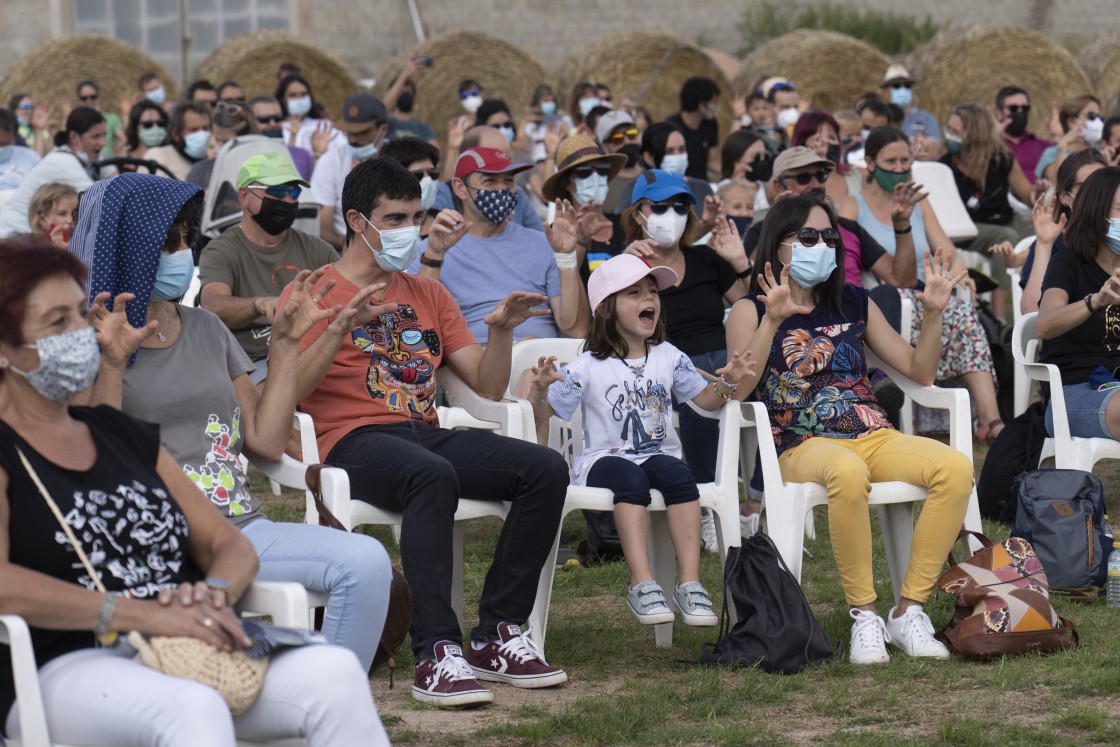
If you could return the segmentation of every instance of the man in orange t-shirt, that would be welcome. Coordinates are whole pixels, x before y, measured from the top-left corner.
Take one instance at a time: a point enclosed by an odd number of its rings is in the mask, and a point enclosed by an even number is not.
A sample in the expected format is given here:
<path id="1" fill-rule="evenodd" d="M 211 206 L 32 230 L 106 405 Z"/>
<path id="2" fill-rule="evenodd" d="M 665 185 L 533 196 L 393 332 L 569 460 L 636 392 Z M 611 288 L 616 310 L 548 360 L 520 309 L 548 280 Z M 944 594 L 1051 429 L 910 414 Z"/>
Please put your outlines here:
<path id="1" fill-rule="evenodd" d="M 323 461 L 348 471 L 352 497 L 401 514 L 401 558 L 413 599 L 411 642 L 416 662 L 413 699 L 446 707 L 490 703 L 494 695 L 477 680 L 499 681 L 526 688 L 548 687 L 567 681 L 565 671 L 549 665 L 523 627 L 533 607 L 540 574 L 557 533 L 569 478 L 566 463 L 554 450 L 484 431 L 452 431 L 440 428 L 435 407 L 436 371 L 445 364 L 479 394 L 499 401 L 507 388 L 511 365 L 512 330 L 531 316 L 548 312 L 532 309 L 548 300 L 539 294 L 515 292 L 503 299 L 486 319 L 490 336 L 485 350 L 476 342 L 453 298 L 439 282 L 402 273 L 416 259 L 423 213 L 419 180 L 396 161 L 377 157 L 356 166 L 345 180 L 341 205 L 348 229 L 341 261 L 328 268 L 313 296 L 322 306 L 342 309 L 332 323 L 321 322 L 301 343 L 299 395 L 302 410 L 313 416 Z M 460 495 L 511 503 L 482 592 L 478 626 L 472 631 L 469 652 L 462 652 L 460 626 L 450 602 L 453 518 Z M 432 229 L 429 241 L 446 250 L 465 233 L 467 227 L 442 214 Z M 485 165 L 498 170 L 517 167 L 507 160 Z"/>

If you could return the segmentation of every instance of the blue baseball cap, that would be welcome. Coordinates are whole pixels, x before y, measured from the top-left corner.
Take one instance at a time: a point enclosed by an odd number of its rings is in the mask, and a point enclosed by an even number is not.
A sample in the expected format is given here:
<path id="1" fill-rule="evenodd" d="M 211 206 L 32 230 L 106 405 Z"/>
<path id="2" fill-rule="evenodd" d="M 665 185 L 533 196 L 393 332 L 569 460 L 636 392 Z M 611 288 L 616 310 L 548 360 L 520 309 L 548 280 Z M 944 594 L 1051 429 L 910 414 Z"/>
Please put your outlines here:
<path id="1" fill-rule="evenodd" d="M 653 169 L 645 172 L 637 177 L 632 194 L 631 205 L 635 204 L 642 199 L 647 199 L 653 202 L 662 202 L 678 195 L 686 195 L 694 205 L 697 201 L 692 194 L 683 176 L 658 169 Z"/>

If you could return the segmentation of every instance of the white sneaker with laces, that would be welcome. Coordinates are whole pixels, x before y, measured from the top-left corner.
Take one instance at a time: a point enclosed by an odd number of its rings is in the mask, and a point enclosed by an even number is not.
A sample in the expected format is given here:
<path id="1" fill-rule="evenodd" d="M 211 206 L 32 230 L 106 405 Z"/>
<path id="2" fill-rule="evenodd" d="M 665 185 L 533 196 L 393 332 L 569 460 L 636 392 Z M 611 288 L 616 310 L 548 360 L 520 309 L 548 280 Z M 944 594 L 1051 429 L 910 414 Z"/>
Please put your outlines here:
<path id="1" fill-rule="evenodd" d="M 873 612 L 853 608 L 848 612 L 854 621 L 851 632 L 849 659 L 850 663 L 858 665 L 888 663 L 890 659 L 885 644 L 891 640 L 886 625 L 881 617 Z"/>
<path id="2" fill-rule="evenodd" d="M 891 610 L 887 617 L 886 627 L 889 636 L 888 640 L 898 647 L 909 656 L 945 660 L 950 659 L 950 653 L 946 646 L 935 638 L 935 630 L 929 617 L 920 606 L 912 605 L 902 615 L 895 617 L 896 607 Z"/>
<path id="3" fill-rule="evenodd" d="M 703 551 L 709 553 L 718 553 L 719 549 L 714 516 L 710 509 L 704 508 L 701 511 L 701 538 Z"/>

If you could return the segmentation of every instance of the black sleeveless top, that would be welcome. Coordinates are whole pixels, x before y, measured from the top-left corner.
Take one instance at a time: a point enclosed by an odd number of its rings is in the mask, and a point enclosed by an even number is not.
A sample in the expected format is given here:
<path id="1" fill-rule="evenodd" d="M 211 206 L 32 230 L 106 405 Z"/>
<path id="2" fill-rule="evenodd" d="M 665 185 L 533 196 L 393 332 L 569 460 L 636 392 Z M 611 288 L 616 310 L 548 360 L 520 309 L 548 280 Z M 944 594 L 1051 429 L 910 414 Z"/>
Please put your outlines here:
<path id="1" fill-rule="evenodd" d="M 19 460 L 15 447 L 19 446 L 59 508 L 107 590 L 124 592 L 137 599 L 154 598 L 161 589 L 202 578 L 187 556 L 188 525 L 185 517 L 156 471 L 160 444 L 158 426 L 139 421 L 109 407 L 70 407 L 70 414 L 87 425 L 95 443 L 96 458 L 91 470 L 80 472 L 61 468 L 40 455 L 0 419 L 0 465 L 8 474 L 9 527 L 9 562 L 92 590 L 96 588 L 51 510 Z M 31 627 L 31 637 L 38 667 L 63 654 L 96 645 L 93 631 L 48 630 Z M 0 729 L 15 698 L 8 646 L 0 646 Z"/>

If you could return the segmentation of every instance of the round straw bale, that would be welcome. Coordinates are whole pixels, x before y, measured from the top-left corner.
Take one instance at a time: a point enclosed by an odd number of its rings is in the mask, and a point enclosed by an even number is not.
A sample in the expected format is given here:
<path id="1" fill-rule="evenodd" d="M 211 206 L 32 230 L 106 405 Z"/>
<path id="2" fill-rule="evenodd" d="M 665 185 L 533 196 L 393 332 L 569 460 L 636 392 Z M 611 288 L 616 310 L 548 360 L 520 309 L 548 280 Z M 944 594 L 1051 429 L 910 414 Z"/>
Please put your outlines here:
<path id="1" fill-rule="evenodd" d="M 1051 102 L 1092 90 L 1089 79 L 1078 65 L 1072 54 L 1043 34 L 1022 28 L 982 26 L 950 30 L 940 33 L 916 51 L 910 61 L 910 71 L 915 77 L 915 105 L 930 111 L 943 123 L 954 106 L 965 103 L 993 104 L 998 89 L 1012 83 L 1027 90 L 1033 104 L 1028 127 L 1035 133 L 1046 133 Z"/>
<path id="2" fill-rule="evenodd" d="M 49 42 L 22 58 L 11 70 L 0 86 L 0 106 L 6 106 L 10 97 L 19 92 L 26 92 L 36 99 L 44 99 L 51 104 L 60 124 L 62 103 L 78 104 L 76 89 L 78 83 L 87 78 L 95 80 L 101 92 L 100 104 L 104 110 L 116 112 L 121 96 L 137 94 L 138 79 L 144 72 L 151 71 L 158 74 L 167 92 L 169 102 L 173 101 L 177 90 L 175 82 L 165 68 L 145 53 L 125 42 L 99 34 L 81 34 Z"/>
<path id="3" fill-rule="evenodd" d="M 1120 34 L 1111 34 L 1099 37 L 1083 49 L 1079 57 L 1081 67 L 1088 75 L 1099 97 L 1104 101 L 1120 91 Z"/>
<path id="4" fill-rule="evenodd" d="M 852 108 L 862 92 L 877 89 L 891 60 L 871 45 L 841 33 L 809 29 L 800 29 L 770 40 L 753 51 L 744 61 L 734 83 L 737 93 L 746 93 L 762 79 L 771 76 L 780 76 L 790 79 L 804 96 L 811 100 L 813 107 L 830 111 Z"/>
<path id="5" fill-rule="evenodd" d="M 280 63 L 290 61 L 299 65 L 311 86 L 315 101 L 323 106 L 331 118 L 340 116 L 345 97 L 361 90 L 358 83 L 342 62 L 325 50 L 284 31 L 274 30 L 262 30 L 228 39 L 211 52 L 194 70 L 194 79 L 209 79 L 215 86 L 225 80 L 235 80 L 241 85 L 247 97 L 274 94 L 277 84 L 276 71 Z"/>
<path id="6" fill-rule="evenodd" d="M 560 67 L 561 88 L 557 96 L 565 105 L 576 83 L 586 80 L 604 83 L 610 87 L 615 101 L 628 97 L 649 111 L 653 121 L 660 121 L 680 111 L 680 87 L 690 77 L 703 75 L 718 83 L 722 94 L 719 99 L 719 120 L 721 136 L 729 131 L 732 118 L 730 81 L 720 68 L 704 50 L 676 35 L 657 31 L 627 31 L 607 34 L 572 54 Z"/>
<path id="7" fill-rule="evenodd" d="M 721 50 L 710 48 L 703 48 L 705 53 L 720 69 L 728 80 L 733 81 L 741 68 L 741 61 L 735 56 Z"/>
<path id="8" fill-rule="evenodd" d="M 418 120 L 429 122 L 445 145 L 449 121 L 460 116 L 467 116 L 474 123 L 473 116 L 467 115 L 459 103 L 458 86 L 463 79 L 477 80 L 483 88 L 487 99 L 503 99 L 509 108 L 516 127 L 520 127 L 530 106 L 533 92 L 538 85 L 552 82 L 552 77 L 538 60 L 522 49 L 501 39 L 479 32 L 456 32 L 428 40 L 391 59 L 381 68 L 375 88 L 376 95 L 384 95 L 409 58 L 419 56 L 432 57 L 433 67 L 419 69 L 412 77 L 417 89 L 413 115 Z M 558 98 L 562 101 L 563 95 L 557 91 Z"/>

